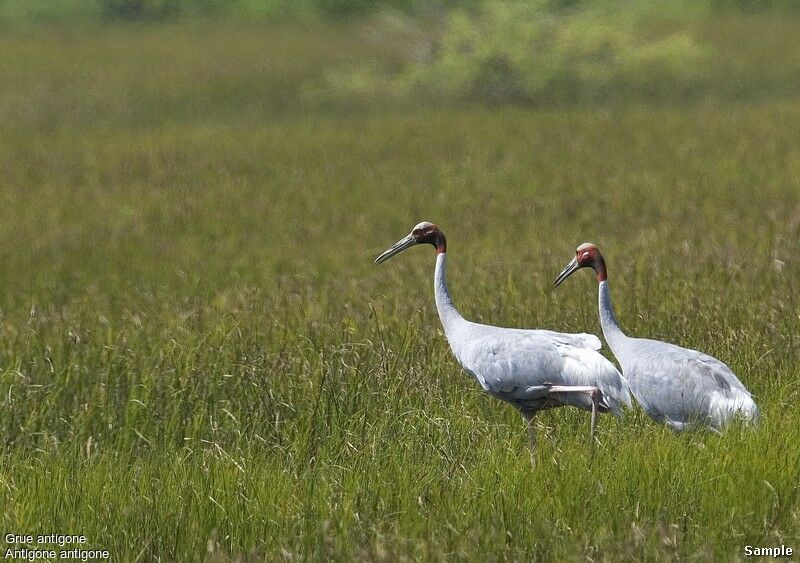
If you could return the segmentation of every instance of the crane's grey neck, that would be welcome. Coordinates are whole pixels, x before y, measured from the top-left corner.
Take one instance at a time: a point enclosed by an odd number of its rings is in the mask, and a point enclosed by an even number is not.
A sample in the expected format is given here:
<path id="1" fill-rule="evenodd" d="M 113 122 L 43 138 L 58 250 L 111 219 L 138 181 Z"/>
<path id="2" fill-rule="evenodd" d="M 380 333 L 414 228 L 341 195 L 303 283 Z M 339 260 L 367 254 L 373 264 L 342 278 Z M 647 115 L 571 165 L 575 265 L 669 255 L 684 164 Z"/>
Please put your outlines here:
<path id="1" fill-rule="evenodd" d="M 615 356 L 619 357 L 619 350 L 623 340 L 627 338 L 620 328 L 615 315 L 612 302 L 609 283 L 606 279 L 599 283 L 599 313 L 601 326 L 605 339 Z"/>
<path id="2" fill-rule="evenodd" d="M 434 282 L 435 300 L 438 313 L 446 334 L 449 338 L 457 323 L 464 320 L 453 303 L 448 290 L 445 270 L 447 253 L 441 252 L 437 254 Z"/>

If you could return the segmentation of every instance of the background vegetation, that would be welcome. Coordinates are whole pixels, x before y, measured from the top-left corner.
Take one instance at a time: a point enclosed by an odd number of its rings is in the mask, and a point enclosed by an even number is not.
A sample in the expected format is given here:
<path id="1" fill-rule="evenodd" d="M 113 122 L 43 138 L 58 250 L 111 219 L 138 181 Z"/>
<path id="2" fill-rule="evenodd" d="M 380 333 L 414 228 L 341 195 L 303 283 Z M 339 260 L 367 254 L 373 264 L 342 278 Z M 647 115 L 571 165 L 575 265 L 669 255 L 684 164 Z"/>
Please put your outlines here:
<path id="1" fill-rule="evenodd" d="M 742 556 L 744 545 L 800 545 L 799 287 L 800 271 L 799 17 L 790 11 L 750 11 L 709 6 L 690 17 L 635 15 L 633 51 L 657 37 L 684 36 L 704 54 L 690 89 L 629 88 L 619 76 L 603 84 L 590 80 L 528 96 L 444 95 L 422 80 L 400 97 L 345 90 L 330 81 L 367 67 L 388 80 L 441 64 L 437 56 L 412 57 L 419 45 L 445 43 L 453 20 L 483 26 L 483 9 L 453 15 L 378 14 L 344 20 L 212 22 L 205 19 L 107 25 L 105 10 L 91 26 L 19 26 L 35 17 L 20 16 L 0 32 L 0 346 L 0 529 L 16 533 L 79 533 L 120 560 L 474 559 L 728 559 Z M 757 430 L 675 436 L 634 411 L 623 421 L 602 417 L 595 456 L 586 448 L 586 414 L 563 408 L 540 417 L 540 464 L 531 470 L 523 424 L 514 411 L 483 394 L 451 359 L 432 304 L 432 252 L 418 248 L 375 268 L 371 259 L 422 219 L 436 221 L 449 236 L 451 290 L 467 317 L 492 324 L 597 332 L 595 286 L 581 275 L 555 292 L 551 280 L 584 239 L 599 243 L 607 254 L 620 320 L 629 331 L 703 349 L 727 361 L 756 396 L 764 417 Z M 59 3 L 82 13 L 87 3 Z M 1 3 L 5 15 L 22 3 Z M 638 35 L 643 24 L 657 35 Z"/>
<path id="2" fill-rule="evenodd" d="M 800 0 L 669 0 L 665 3 L 654 0 L 631 0 L 623 3 L 606 0 L 532 0 L 528 2 L 476 0 L 183 0 L 1 0 L 0 5 L 0 21 L 9 24 L 63 23 L 74 24 L 99 23 L 105 21 L 131 21 L 198 20 L 217 21 L 221 19 L 253 21 L 340 19 L 373 14 L 388 10 L 419 16 L 441 15 L 451 7 L 479 13 L 481 9 L 491 9 L 496 4 L 522 3 L 542 6 L 552 11 L 609 10 L 644 10 L 656 15 L 685 18 L 703 14 L 726 12 L 792 12 L 800 9 Z"/>

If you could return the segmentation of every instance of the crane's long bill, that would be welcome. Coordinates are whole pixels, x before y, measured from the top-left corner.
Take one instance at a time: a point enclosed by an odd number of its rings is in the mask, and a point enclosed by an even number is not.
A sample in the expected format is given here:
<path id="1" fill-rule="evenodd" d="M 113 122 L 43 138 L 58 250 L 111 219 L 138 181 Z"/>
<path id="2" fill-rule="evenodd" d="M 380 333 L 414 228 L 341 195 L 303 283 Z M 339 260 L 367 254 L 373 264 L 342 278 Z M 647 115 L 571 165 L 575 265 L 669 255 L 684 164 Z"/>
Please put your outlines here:
<path id="1" fill-rule="evenodd" d="M 565 280 L 573 273 L 580 268 L 576 258 L 573 258 L 570 262 L 562 271 L 557 277 L 554 282 L 556 287 L 558 286 Z"/>
<path id="2" fill-rule="evenodd" d="M 378 256 L 375 260 L 375 264 L 378 264 L 384 261 L 410 247 L 416 244 L 417 242 L 411 234 L 400 240 L 391 247 Z"/>

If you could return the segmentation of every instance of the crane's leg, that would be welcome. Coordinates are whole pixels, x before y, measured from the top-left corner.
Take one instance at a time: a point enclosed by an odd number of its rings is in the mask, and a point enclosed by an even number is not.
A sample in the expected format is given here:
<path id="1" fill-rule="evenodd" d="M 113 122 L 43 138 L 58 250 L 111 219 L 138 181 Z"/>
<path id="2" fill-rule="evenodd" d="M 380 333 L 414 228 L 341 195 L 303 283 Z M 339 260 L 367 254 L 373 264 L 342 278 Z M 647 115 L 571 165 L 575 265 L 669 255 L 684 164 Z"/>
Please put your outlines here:
<path id="1" fill-rule="evenodd" d="M 590 441 L 592 448 L 594 445 L 594 437 L 596 424 L 596 420 L 599 406 L 600 390 L 595 387 L 594 391 L 590 392 L 590 397 L 592 401 L 592 406 L 590 428 Z"/>
<path id="2" fill-rule="evenodd" d="M 533 423 L 536 411 L 523 411 L 521 413 L 526 422 L 526 424 L 529 440 L 531 463 L 535 468 L 536 462 L 536 437 Z"/>
<path id="3" fill-rule="evenodd" d="M 554 385 L 549 388 L 549 393 L 578 393 L 587 394 L 590 398 L 592 402 L 590 429 L 590 444 L 594 446 L 594 436 L 597 414 L 599 410 L 599 401 L 601 396 L 601 392 L 599 388 L 595 386 L 558 386 Z"/>

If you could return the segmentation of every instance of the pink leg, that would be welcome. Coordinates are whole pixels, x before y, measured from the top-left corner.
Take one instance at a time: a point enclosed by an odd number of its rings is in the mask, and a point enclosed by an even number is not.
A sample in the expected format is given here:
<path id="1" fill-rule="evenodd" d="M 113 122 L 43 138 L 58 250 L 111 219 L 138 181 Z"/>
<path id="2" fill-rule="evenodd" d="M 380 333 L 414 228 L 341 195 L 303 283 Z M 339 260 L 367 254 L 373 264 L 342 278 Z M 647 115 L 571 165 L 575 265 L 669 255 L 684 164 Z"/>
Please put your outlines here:
<path id="1" fill-rule="evenodd" d="M 594 445 L 594 435 L 600 395 L 601 393 L 598 387 L 592 386 L 562 386 L 554 385 L 549 388 L 549 393 L 581 393 L 586 394 L 591 398 L 592 402 L 590 429 L 590 444 Z"/>
<path id="2" fill-rule="evenodd" d="M 522 411 L 522 415 L 525 420 L 529 439 L 530 453 L 532 466 L 536 466 L 536 457 L 535 453 L 536 447 L 536 438 L 535 431 L 533 426 L 533 422 L 536 412 L 530 412 Z"/>

